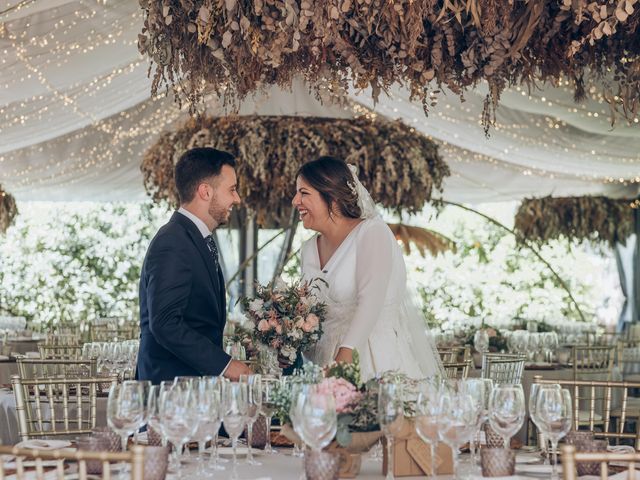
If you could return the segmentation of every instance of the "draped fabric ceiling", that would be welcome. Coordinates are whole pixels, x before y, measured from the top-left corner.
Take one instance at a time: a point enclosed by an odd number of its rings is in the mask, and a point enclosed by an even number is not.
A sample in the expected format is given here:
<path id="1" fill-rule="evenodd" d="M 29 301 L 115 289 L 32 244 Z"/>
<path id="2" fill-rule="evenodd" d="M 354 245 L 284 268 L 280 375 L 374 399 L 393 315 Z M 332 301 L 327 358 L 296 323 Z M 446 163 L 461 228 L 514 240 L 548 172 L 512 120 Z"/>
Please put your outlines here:
<path id="1" fill-rule="evenodd" d="M 143 20 L 137 1 L 127 0 L 0 0 L 0 183 L 20 200 L 140 200 L 145 198 L 139 166 L 143 152 L 161 132 L 187 117 L 170 98 L 149 99 L 150 81 L 147 77 L 148 64 L 138 53 L 136 44 Z M 374 105 L 368 92 L 351 92 L 345 106 L 315 100 L 300 82 L 289 91 L 275 89 L 245 101 L 239 114 L 302 115 L 346 117 L 369 112 L 401 120 L 437 141 L 453 175 L 445 181 L 444 198 L 454 201 L 476 202 L 518 199 L 527 196 L 603 194 L 613 196 L 637 196 L 640 183 L 640 123 L 618 123 L 611 129 L 607 105 L 594 90 L 585 104 L 574 104 L 571 91 L 563 87 L 513 88 L 504 94 L 497 115 L 497 124 L 486 139 L 480 120 L 485 92 L 482 86 L 465 95 L 464 103 L 450 93 L 441 96 L 426 118 L 420 105 L 409 100 L 406 90 L 399 86 Z M 206 110 L 211 115 L 226 114 L 219 100 L 211 99 Z"/>

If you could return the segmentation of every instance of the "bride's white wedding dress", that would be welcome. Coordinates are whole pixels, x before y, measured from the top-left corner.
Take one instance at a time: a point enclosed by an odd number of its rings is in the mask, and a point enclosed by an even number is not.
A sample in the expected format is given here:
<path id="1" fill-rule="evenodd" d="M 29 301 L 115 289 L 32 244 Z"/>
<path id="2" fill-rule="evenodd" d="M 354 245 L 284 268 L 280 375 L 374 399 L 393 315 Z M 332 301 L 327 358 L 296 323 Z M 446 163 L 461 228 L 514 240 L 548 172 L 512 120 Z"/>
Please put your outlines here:
<path id="1" fill-rule="evenodd" d="M 362 380 L 367 380 L 384 371 L 393 370 L 404 373 L 413 378 L 429 377 L 441 373 L 441 364 L 434 344 L 422 323 L 409 316 L 419 314 L 406 295 L 406 271 L 402 253 L 390 229 L 378 215 L 364 220 L 353 229 L 325 265 L 321 268 L 317 244 L 318 234 L 303 244 L 301 252 L 303 278 L 308 281 L 319 278 L 327 283 L 315 282 L 318 288 L 315 295 L 327 304 L 327 314 L 323 326 L 324 333 L 319 342 L 305 353 L 306 358 L 319 365 L 326 365 L 332 362 L 339 348 L 343 346 L 356 349 L 360 356 Z"/>

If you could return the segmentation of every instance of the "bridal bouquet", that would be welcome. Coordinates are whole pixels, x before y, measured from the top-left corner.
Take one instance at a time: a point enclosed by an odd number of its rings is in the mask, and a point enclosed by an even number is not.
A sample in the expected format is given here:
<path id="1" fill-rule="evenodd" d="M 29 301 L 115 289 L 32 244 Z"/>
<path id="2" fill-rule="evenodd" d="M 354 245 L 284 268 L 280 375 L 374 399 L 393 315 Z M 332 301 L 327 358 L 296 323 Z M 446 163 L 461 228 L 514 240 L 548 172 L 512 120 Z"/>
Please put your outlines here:
<path id="1" fill-rule="evenodd" d="M 289 286 L 279 278 L 265 285 L 256 285 L 256 297 L 243 299 L 242 304 L 248 317 L 254 324 L 253 335 L 255 342 L 276 350 L 281 360 L 292 365 L 295 361 L 299 352 L 304 350 L 313 345 L 319 340 L 323 332 L 322 325 L 326 310 L 326 305 L 318 300 L 313 292 L 315 287 L 312 282 L 300 282 Z"/>

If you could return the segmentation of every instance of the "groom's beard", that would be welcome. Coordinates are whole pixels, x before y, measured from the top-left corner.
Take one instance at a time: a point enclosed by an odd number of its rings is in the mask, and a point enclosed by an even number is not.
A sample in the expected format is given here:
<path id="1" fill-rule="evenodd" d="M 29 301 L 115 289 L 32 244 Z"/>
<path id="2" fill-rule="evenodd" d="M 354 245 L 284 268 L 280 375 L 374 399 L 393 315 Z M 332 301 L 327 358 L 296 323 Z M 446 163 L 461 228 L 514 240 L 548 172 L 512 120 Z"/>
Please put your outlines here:
<path id="1" fill-rule="evenodd" d="M 230 213 L 228 208 L 225 208 L 217 203 L 216 198 L 217 197 L 213 197 L 208 208 L 208 212 L 216 224 L 216 226 L 223 225 L 227 223 L 229 219 Z"/>

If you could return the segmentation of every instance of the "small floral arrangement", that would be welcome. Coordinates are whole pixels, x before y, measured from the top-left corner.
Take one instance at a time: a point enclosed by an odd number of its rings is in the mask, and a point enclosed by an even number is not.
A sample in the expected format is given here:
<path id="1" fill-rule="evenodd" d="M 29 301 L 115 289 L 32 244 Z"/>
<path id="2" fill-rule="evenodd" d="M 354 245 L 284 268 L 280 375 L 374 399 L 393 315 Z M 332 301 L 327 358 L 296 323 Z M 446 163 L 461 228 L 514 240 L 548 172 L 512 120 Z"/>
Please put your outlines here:
<path id="1" fill-rule="evenodd" d="M 256 343 L 262 344 L 277 351 L 281 360 L 292 365 L 296 360 L 299 352 L 304 350 L 313 345 L 319 340 L 323 333 L 322 324 L 326 310 L 326 305 L 318 300 L 312 291 L 316 288 L 313 282 L 300 282 L 289 286 L 279 278 L 265 285 L 256 285 L 256 297 L 243 299 L 242 304 L 249 318 L 254 323 L 253 336 Z"/>

